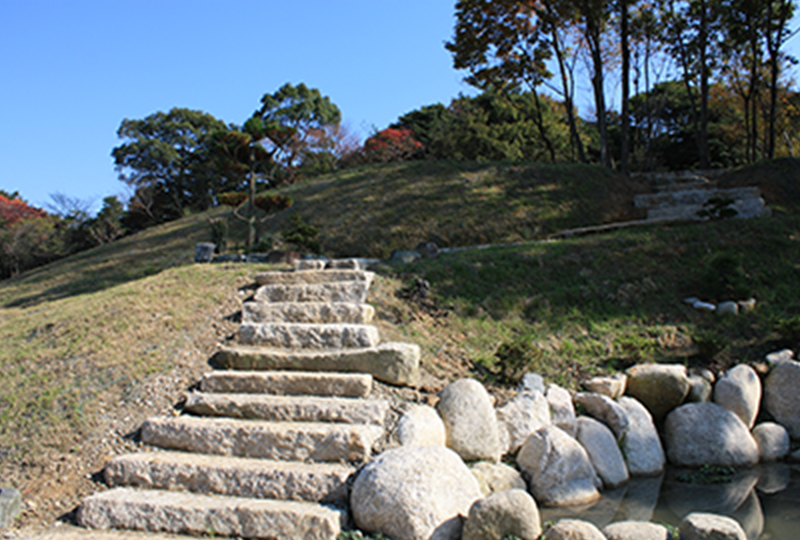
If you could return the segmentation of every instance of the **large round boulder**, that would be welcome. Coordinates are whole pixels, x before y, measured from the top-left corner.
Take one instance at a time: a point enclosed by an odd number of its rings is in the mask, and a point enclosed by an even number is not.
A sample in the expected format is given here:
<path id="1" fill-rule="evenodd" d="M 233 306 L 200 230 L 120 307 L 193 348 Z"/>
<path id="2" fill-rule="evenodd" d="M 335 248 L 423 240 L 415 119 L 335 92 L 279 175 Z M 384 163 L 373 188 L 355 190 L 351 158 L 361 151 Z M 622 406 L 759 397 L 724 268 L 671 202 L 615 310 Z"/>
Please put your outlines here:
<path id="1" fill-rule="evenodd" d="M 748 467 L 756 464 L 759 460 L 758 447 L 748 428 L 737 415 L 725 408 L 714 403 L 689 403 L 676 409 L 668 415 L 665 425 L 665 442 L 668 458 L 671 463 L 679 466 L 698 467 L 704 465 L 731 467 Z"/>
<path id="2" fill-rule="evenodd" d="M 483 499 L 476 501 L 472 506 L 464 526 L 462 540 L 495 540 L 503 538 L 507 535 L 512 535 L 523 540 L 536 540 L 541 533 L 541 525 L 538 509 L 534 500 L 525 490 L 514 489 L 495 493 Z"/>
<path id="3" fill-rule="evenodd" d="M 626 412 L 629 423 L 628 428 L 620 440 L 620 446 L 625 457 L 630 476 L 651 476 L 660 474 L 663 470 L 666 461 L 660 437 L 649 412 L 639 401 L 633 398 L 623 396 L 618 402 L 621 408 Z"/>
<path id="4" fill-rule="evenodd" d="M 445 446 L 446 441 L 444 424 L 435 409 L 427 405 L 412 405 L 399 419 L 395 432 L 395 437 L 402 446 Z"/>
<path id="5" fill-rule="evenodd" d="M 617 438 L 621 437 L 627 429 L 629 424 L 629 420 L 625 411 L 616 401 L 605 395 L 597 393 L 587 392 L 580 392 L 575 395 L 574 399 L 575 403 L 584 407 L 587 413 L 610 428 L 614 433 Z"/>
<path id="6" fill-rule="evenodd" d="M 514 453 L 520 448 L 530 434 L 551 423 L 550 407 L 543 393 L 536 391 L 520 393 L 504 406 L 496 410 L 501 429 L 506 428 L 508 435 L 508 444 L 504 453 Z"/>
<path id="7" fill-rule="evenodd" d="M 449 448 L 433 447 L 403 447 L 386 451 L 365 466 L 358 475 L 353 485 L 350 500 L 351 511 L 357 527 L 365 532 L 382 534 L 397 540 L 427 540 L 434 537 L 438 540 L 458 540 L 462 532 L 461 516 L 467 516 L 471 505 L 482 496 L 478 482 L 458 455 Z"/>
<path id="8" fill-rule="evenodd" d="M 744 364 L 740 364 L 729 370 L 714 384 L 713 397 L 714 402 L 737 414 L 748 428 L 752 428 L 758 414 L 761 401 L 762 391 L 761 381 L 753 368 Z"/>
<path id="9" fill-rule="evenodd" d="M 585 449 L 597 474 L 601 479 L 605 488 L 609 489 L 617 487 L 627 482 L 629 478 L 628 470 L 624 458 L 613 433 L 606 425 L 590 417 L 580 416 L 578 420 L 577 439 Z"/>
<path id="10" fill-rule="evenodd" d="M 757 443 L 761 462 L 771 462 L 780 460 L 784 458 L 789 454 L 790 448 L 790 438 L 787 430 L 782 426 L 773 422 L 764 422 L 759 424 L 753 429 L 752 433 Z"/>
<path id="11" fill-rule="evenodd" d="M 673 409 L 682 404 L 690 389 L 690 383 L 685 366 L 677 364 L 637 364 L 626 371 L 627 378 L 626 395 L 636 398 L 646 407 L 656 421 L 660 421 Z"/>
<path id="12" fill-rule="evenodd" d="M 598 499 L 600 495 L 597 489 L 601 484 L 586 452 L 580 444 L 558 427 L 551 425 L 543 428 L 532 434 L 523 445 L 517 457 L 517 464 L 528 477 L 529 489 L 539 503 L 549 506 L 569 506 L 589 503 Z"/>
<path id="13" fill-rule="evenodd" d="M 765 381 L 764 389 L 765 397 L 764 403 L 767 410 L 778 423 L 785 427 L 793 439 L 800 439 L 800 394 L 797 390 L 800 386 L 800 362 L 792 360 L 784 360 L 773 367 Z"/>
<path id="14" fill-rule="evenodd" d="M 497 460 L 502 452 L 497 419 L 491 398 L 482 384 L 473 379 L 460 379 L 446 386 L 441 393 L 436 408 L 443 421 L 445 428 L 447 446 L 452 449 L 465 461 L 473 461 L 485 459 Z"/>

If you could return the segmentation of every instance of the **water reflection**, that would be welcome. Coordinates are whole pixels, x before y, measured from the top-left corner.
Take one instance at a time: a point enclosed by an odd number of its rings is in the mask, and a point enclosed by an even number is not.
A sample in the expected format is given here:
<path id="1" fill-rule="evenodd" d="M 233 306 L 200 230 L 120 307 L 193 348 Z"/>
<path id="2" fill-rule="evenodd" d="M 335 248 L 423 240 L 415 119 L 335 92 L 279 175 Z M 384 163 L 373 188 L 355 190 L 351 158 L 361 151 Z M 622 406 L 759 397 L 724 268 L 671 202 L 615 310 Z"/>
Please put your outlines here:
<path id="1" fill-rule="evenodd" d="M 543 522 L 567 517 L 583 519 L 591 522 L 600 528 L 612 522 L 634 520 L 650 521 L 678 526 L 683 517 L 694 510 L 730 516 L 741 524 L 749 540 L 795 540 L 800 537 L 800 466 L 775 463 L 737 472 L 729 482 L 714 484 L 687 483 L 678 480 L 678 476 L 687 470 L 671 468 L 661 476 L 652 478 L 634 478 L 626 486 L 604 493 L 602 498 L 592 505 L 567 508 L 540 508 Z"/>

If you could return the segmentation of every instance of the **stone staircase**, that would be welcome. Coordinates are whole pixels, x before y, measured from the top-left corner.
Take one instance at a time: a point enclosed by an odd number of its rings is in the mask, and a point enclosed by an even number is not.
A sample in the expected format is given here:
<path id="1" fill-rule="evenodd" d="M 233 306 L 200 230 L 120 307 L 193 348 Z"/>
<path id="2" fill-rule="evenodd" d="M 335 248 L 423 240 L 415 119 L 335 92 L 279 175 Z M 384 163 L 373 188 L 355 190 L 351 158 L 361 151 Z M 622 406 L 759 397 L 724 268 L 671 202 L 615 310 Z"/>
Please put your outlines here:
<path id="1" fill-rule="evenodd" d="M 150 418 L 140 427 L 141 440 L 150 450 L 118 457 L 109 462 L 103 472 L 110 489 L 85 498 L 76 516 L 80 525 L 90 529 L 125 529 L 163 533 L 272 539 L 297 538 L 334 540 L 348 525 L 348 483 L 358 466 L 370 459 L 373 446 L 383 434 L 389 403 L 382 399 L 370 399 L 374 377 L 395 384 L 412 384 L 419 375 L 419 347 L 403 343 L 380 344 L 377 329 L 370 325 L 375 310 L 364 302 L 374 275 L 361 267 L 358 260 L 300 261 L 293 272 L 266 272 L 255 276 L 259 287 L 252 301 L 243 304 L 238 346 L 221 348 L 209 362 L 219 370 L 208 373 L 186 397 L 182 415 Z"/>

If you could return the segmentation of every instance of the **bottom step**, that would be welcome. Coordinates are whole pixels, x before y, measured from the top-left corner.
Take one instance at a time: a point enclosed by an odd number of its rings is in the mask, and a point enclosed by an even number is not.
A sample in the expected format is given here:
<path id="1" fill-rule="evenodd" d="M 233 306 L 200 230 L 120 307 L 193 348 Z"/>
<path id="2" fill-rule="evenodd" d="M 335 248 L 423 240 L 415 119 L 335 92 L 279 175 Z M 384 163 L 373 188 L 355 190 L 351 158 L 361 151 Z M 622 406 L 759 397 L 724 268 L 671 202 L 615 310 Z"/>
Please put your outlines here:
<path id="1" fill-rule="evenodd" d="M 88 497 L 83 502 L 78 512 L 78 522 L 85 527 L 99 529 L 127 529 L 197 535 L 222 536 L 237 536 L 245 538 L 277 539 L 298 538 L 313 540 L 335 540 L 346 524 L 346 511 L 312 503 L 289 501 L 262 500 L 138 489 L 118 488 Z"/>

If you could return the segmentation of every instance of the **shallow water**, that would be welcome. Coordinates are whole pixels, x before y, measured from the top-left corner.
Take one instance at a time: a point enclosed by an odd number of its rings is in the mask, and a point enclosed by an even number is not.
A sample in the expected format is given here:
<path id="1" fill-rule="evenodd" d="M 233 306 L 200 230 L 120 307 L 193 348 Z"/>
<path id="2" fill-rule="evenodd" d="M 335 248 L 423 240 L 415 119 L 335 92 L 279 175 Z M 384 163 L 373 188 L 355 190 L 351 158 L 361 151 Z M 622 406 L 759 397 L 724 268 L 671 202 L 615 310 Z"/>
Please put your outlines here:
<path id="1" fill-rule="evenodd" d="M 797 540 L 800 536 L 800 465 L 769 464 L 738 472 L 729 482 L 717 484 L 695 484 L 678 481 L 677 476 L 687 470 L 671 468 L 659 477 L 633 479 L 625 486 L 618 489 L 604 492 L 602 498 L 591 506 L 559 508 L 540 508 L 542 522 L 571 517 L 588 520 L 601 528 L 612 522 L 631 520 L 650 521 L 678 526 L 687 513 L 698 511 L 725 515 L 736 519 L 742 526 L 749 540 Z"/>

